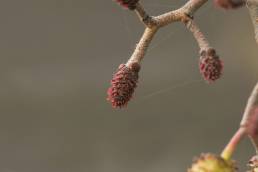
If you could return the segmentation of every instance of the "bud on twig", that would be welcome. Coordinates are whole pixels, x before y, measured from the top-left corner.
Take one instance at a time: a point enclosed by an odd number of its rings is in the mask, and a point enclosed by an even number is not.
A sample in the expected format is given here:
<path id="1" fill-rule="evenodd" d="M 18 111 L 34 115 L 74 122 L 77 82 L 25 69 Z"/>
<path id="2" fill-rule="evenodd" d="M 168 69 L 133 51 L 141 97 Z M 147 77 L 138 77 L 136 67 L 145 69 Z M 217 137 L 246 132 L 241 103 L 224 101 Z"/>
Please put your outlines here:
<path id="1" fill-rule="evenodd" d="M 220 157 L 216 155 L 211 154 L 207 153 L 209 154 L 201 154 L 201 156 L 195 159 L 193 164 L 192 165 L 192 166 L 189 170 L 188 168 L 188 172 L 235 172 L 236 170 L 235 164 L 231 161 L 227 161 Z"/>
<path id="2" fill-rule="evenodd" d="M 114 75 L 112 80 L 111 81 L 111 86 L 108 90 L 107 92 L 108 96 L 107 100 L 109 100 L 114 108 L 126 106 L 130 99 L 131 99 L 135 89 L 137 87 L 138 77 L 138 73 L 140 69 L 140 64 L 138 63 L 133 63 L 129 66 L 124 65 L 126 64 L 121 64 L 118 69 L 116 73 Z"/>
<path id="3" fill-rule="evenodd" d="M 248 172 L 257 172 L 258 170 L 258 159 L 257 155 L 255 156 L 253 156 L 250 160 L 248 164 L 248 166 L 249 166 L 251 171 Z"/>
<path id="4" fill-rule="evenodd" d="M 227 9 L 233 9 L 241 7 L 245 4 L 245 0 L 214 0 L 215 5 L 222 8 Z"/>
<path id="5" fill-rule="evenodd" d="M 200 72 L 203 76 L 204 79 L 209 83 L 213 82 L 221 77 L 223 68 L 223 63 L 217 55 L 215 50 L 211 48 L 207 49 L 209 50 L 202 50 L 200 54 L 201 54 L 200 60 L 199 63 Z"/>
<path id="6" fill-rule="evenodd" d="M 138 0 L 116 0 L 116 2 L 117 2 L 122 6 L 128 9 L 133 10 L 136 8 L 136 4 L 140 1 Z"/>

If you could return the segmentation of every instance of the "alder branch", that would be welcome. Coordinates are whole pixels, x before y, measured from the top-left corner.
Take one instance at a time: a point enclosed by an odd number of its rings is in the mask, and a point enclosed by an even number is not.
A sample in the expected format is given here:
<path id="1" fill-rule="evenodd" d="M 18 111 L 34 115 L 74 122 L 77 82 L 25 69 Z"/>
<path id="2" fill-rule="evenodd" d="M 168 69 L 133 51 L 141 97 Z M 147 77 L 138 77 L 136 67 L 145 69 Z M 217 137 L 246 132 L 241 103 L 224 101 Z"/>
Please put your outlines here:
<path id="1" fill-rule="evenodd" d="M 258 81 L 257 83 L 252 92 L 252 93 L 249 98 L 246 106 L 240 126 L 245 129 L 251 140 L 258 154 L 258 118 L 257 120 L 258 116 L 256 110 L 258 107 Z"/>
<path id="2" fill-rule="evenodd" d="M 244 137 L 246 134 L 245 128 L 240 127 L 238 130 L 231 139 L 223 151 L 222 150 L 221 157 L 224 158 L 226 160 L 230 160 L 237 147 L 240 142 Z"/>
<path id="3" fill-rule="evenodd" d="M 201 50 L 206 50 L 211 48 L 211 45 L 210 47 L 209 43 L 202 32 L 200 30 L 198 26 L 194 21 L 190 19 L 186 19 L 185 23 L 187 28 L 188 28 L 191 33 L 192 31 L 192 33 L 198 44 Z"/>
<path id="4" fill-rule="evenodd" d="M 199 67 L 204 79 L 210 83 L 218 79 L 222 75 L 223 64 L 216 52 L 210 45 L 198 26 L 193 19 L 196 11 L 205 4 L 209 0 L 190 0 L 180 8 L 157 16 L 151 16 L 148 14 L 139 0 L 115 0 L 121 5 L 130 10 L 134 10 L 143 24 L 146 26 L 145 30 L 132 55 L 126 64 L 121 64 L 111 80 L 111 86 L 108 90 L 108 99 L 112 104 L 113 107 L 117 108 L 117 107 L 121 108 L 127 105 L 128 101 L 131 99 L 138 82 L 138 74 L 141 68 L 140 63 L 143 59 L 152 40 L 159 29 L 174 22 L 180 22 L 184 23 L 188 30 L 192 33 L 198 44 L 200 49 L 200 55 Z M 237 146 L 244 136 L 248 135 L 253 143 L 258 155 L 258 83 L 257 83 L 247 103 L 239 129 L 237 131 L 221 154 L 221 157 L 225 160 L 229 161 Z M 237 1 L 227 0 L 213 0 L 217 5 L 225 9 L 235 9 L 242 6 L 246 3 L 254 26 L 256 43 L 258 43 L 258 0 L 241 0 Z"/>
<path id="5" fill-rule="evenodd" d="M 114 108 L 121 108 L 126 106 L 128 102 L 131 98 L 137 85 L 138 81 L 138 75 L 140 68 L 140 64 L 146 54 L 147 50 L 153 39 L 158 30 L 163 27 L 174 22 L 180 22 L 184 23 L 189 30 L 193 35 L 197 42 L 200 48 L 200 55 L 199 64 L 200 72 L 205 80 L 209 83 L 211 83 L 220 78 L 221 74 L 222 74 L 223 64 L 216 52 L 209 44 L 205 37 L 197 25 L 193 20 L 194 14 L 201 6 L 205 4 L 209 0 L 190 0 L 180 8 L 157 16 L 150 16 L 146 11 L 143 6 L 140 2 L 140 0 L 116 0 L 119 4 L 128 9 L 135 11 L 138 16 L 140 20 L 146 27 L 144 32 L 134 51 L 129 59 L 125 64 L 121 64 L 111 80 L 111 86 L 108 90 L 108 96 L 107 100 L 111 102 Z"/>
<path id="6" fill-rule="evenodd" d="M 153 17 L 150 16 L 139 2 L 136 4 L 136 6 L 135 11 L 139 18 L 145 25 L 146 27 L 150 27 L 154 25 L 155 25 L 155 21 L 154 21 Z"/>
<path id="7" fill-rule="evenodd" d="M 251 114 L 253 108 L 258 107 L 258 83 L 257 83 L 253 90 L 252 94 L 251 95 L 248 100 L 244 113 L 243 118 L 241 122 L 241 126 L 245 126 L 247 124 L 249 117 Z"/>
<path id="8" fill-rule="evenodd" d="M 240 124 L 240 127 L 245 129 L 247 134 L 248 134 L 256 150 L 257 155 L 258 153 L 258 110 L 257 112 L 258 106 L 258 82 L 257 82 L 248 100 L 243 116 L 242 120 Z M 257 42 L 258 45 L 258 0 L 246 0 L 246 5 L 249 10 L 249 11 L 254 28 L 256 42 Z"/>
<path id="9" fill-rule="evenodd" d="M 158 30 L 158 27 L 153 27 L 149 28 L 146 28 L 144 33 L 141 39 L 137 45 L 135 50 L 130 59 L 128 60 L 127 65 L 128 66 L 132 63 L 140 63 L 140 62 L 144 57 L 147 50 L 155 34 Z"/>
<path id="10" fill-rule="evenodd" d="M 247 3 L 247 7 L 248 7 L 252 22 L 254 26 L 255 36 L 256 41 L 258 44 L 258 0 L 247 0 L 246 5 Z"/>
<path id="11" fill-rule="evenodd" d="M 155 19 L 156 19 L 159 26 L 165 26 L 173 22 L 180 21 L 186 16 L 188 16 L 193 17 L 194 13 L 203 5 L 209 0 L 189 0 L 185 5 L 178 9 L 161 15 L 156 17 Z"/>
<path id="12" fill-rule="evenodd" d="M 138 2 L 136 5 L 135 11 L 139 17 L 141 21 L 145 24 L 146 28 L 142 36 L 142 37 L 137 45 L 135 50 L 134 52 L 126 64 L 128 66 L 129 66 L 133 63 L 140 63 L 142 59 L 143 59 L 150 44 L 156 33 L 159 29 L 160 28 L 165 26 L 173 22 L 183 21 L 190 16 L 192 17 L 197 10 L 204 4 L 209 0 L 189 0 L 185 5 L 178 9 L 173 11 L 168 12 L 164 14 L 157 16 L 149 16 L 143 6 Z M 200 33 L 199 30 L 195 31 L 193 30 L 198 28 L 196 24 L 190 28 L 193 32 L 193 33 Z M 197 38 L 197 43 L 201 42 L 200 38 L 204 40 L 204 36 L 201 37 L 196 37 L 197 34 L 195 36 L 195 38 Z"/>

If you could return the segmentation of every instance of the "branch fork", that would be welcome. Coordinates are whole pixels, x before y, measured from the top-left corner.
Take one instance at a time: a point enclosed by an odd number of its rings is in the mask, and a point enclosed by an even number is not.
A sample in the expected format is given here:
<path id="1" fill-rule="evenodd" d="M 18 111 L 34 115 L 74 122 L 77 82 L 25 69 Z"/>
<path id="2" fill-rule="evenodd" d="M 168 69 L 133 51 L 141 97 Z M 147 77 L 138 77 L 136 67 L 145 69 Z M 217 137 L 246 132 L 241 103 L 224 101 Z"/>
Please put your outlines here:
<path id="1" fill-rule="evenodd" d="M 205 53 L 212 49 L 204 35 L 196 24 L 193 19 L 194 14 L 201 6 L 205 4 L 208 0 L 190 0 L 184 5 L 180 8 L 176 10 L 172 11 L 156 16 L 150 16 L 147 12 L 142 5 L 139 0 L 117 0 L 121 5 L 135 11 L 140 20 L 145 26 L 145 30 L 140 40 L 137 44 L 135 49 L 131 56 L 125 65 L 128 68 L 134 64 L 140 64 L 147 52 L 148 48 L 159 29 L 168 25 L 174 22 L 181 22 L 185 24 L 188 29 L 193 35 L 197 42 L 200 48 L 200 53 Z M 202 64 L 203 68 L 201 72 L 204 78 L 209 82 L 213 82 L 220 77 L 221 73 L 222 66 L 218 58 L 214 58 L 211 56 L 207 56 L 207 60 L 202 61 L 206 63 Z M 115 74 L 111 82 L 111 88 L 108 89 L 108 100 L 113 100 L 110 102 L 114 105 L 118 104 L 120 108 L 127 104 L 129 100 L 127 97 L 132 97 L 133 91 L 123 90 L 120 92 L 126 93 L 130 93 L 130 95 L 120 94 L 116 93 L 122 88 L 113 88 L 120 86 L 117 79 L 117 74 Z M 128 100 L 128 101 L 124 101 L 121 105 L 121 101 L 116 103 L 115 100 Z M 117 95 L 113 98 L 112 95 Z M 216 57 L 218 55 L 212 54 Z M 123 82 L 127 82 L 124 79 Z M 128 87 L 122 87 L 125 89 Z M 119 77 L 121 74 L 119 72 Z"/>
<path id="2" fill-rule="evenodd" d="M 126 64 L 120 65 L 117 72 L 111 82 L 112 87 L 108 91 L 108 98 L 109 100 L 115 108 L 120 107 L 124 107 L 132 96 L 133 92 L 137 85 L 138 79 L 138 73 L 140 70 L 140 64 L 144 57 L 152 40 L 159 29 L 168 25 L 174 22 L 182 22 L 193 35 L 200 49 L 200 70 L 204 77 L 209 83 L 218 79 L 222 73 L 223 65 L 215 51 L 210 45 L 208 41 L 194 20 L 194 13 L 209 0 L 190 0 L 180 8 L 157 16 L 150 16 L 139 1 L 141 0 L 116 0 L 117 2 L 131 10 L 135 11 L 140 20 L 145 26 L 145 30 L 133 53 Z M 220 156 L 222 158 L 226 161 L 230 161 L 231 158 L 238 144 L 245 136 L 249 136 L 256 150 L 257 154 L 255 161 L 252 161 L 252 166 L 258 168 L 258 89 L 258 82 L 248 100 L 239 129 L 237 131 L 223 151 Z M 243 6 L 245 3 L 248 8 L 254 28 L 256 41 L 258 44 L 258 0 L 240 0 L 236 1 L 230 0 L 214 0 L 215 4 L 225 9 L 237 8 Z"/>

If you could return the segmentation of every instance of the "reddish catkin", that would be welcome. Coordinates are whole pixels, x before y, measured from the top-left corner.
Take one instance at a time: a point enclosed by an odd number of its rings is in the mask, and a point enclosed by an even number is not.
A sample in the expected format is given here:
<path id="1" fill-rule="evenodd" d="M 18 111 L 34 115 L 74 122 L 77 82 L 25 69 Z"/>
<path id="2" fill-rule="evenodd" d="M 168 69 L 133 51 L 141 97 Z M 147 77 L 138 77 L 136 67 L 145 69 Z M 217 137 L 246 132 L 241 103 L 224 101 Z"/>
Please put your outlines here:
<path id="1" fill-rule="evenodd" d="M 133 94 L 136 87 L 137 87 L 138 77 L 139 79 L 138 74 L 140 70 L 140 64 L 138 63 L 133 63 L 129 65 L 131 66 L 126 66 L 125 64 L 121 64 L 118 69 L 116 73 L 114 75 L 112 80 L 111 81 L 111 86 L 108 90 L 107 92 L 108 96 L 107 100 L 111 102 L 113 107 L 116 108 L 121 108 L 127 105 L 127 104 L 132 97 Z"/>
<path id="2" fill-rule="evenodd" d="M 205 80 L 209 83 L 211 83 L 215 81 L 221 77 L 223 68 L 223 63 L 216 54 L 216 52 L 214 49 L 210 48 L 211 49 L 201 51 L 201 55 L 199 63 L 199 66 L 200 72 Z"/>
<path id="3" fill-rule="evenodd" d="M 120 4 L 122 6 L 127 9 L 134 10 L 136 8 L 136 4 L 140 1 L 138 0 L 116 0 L 116 2 Z"/>
<path id="4" fill-rule="evenodd" d="M 233 9 L 243 6 L 245 4 L 245 0 L 214 0 L 214 3 L 215 5 L 224 9 Z"/>

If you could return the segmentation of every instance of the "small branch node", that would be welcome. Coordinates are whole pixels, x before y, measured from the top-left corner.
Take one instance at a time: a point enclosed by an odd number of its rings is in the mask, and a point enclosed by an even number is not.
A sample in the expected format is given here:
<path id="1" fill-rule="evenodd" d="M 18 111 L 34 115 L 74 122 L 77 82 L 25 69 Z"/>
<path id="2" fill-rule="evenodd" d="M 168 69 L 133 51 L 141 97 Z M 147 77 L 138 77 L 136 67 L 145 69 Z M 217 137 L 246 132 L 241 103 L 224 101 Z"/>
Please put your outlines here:
<path id="1" fill-rule="evenodd" d="M 156 21 L 155 23 L 154 18 L 147 13 L 142 5 L 138 2 L 136 5 L 135 12 L 136 10 L 136 13 L 138 16 L 141 22 L 143 22 L 143 24 L 147 27 L 153 27 L 151 26 L 156 25 Z"/>

